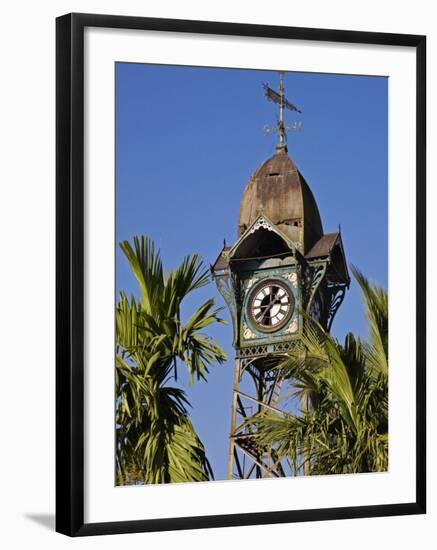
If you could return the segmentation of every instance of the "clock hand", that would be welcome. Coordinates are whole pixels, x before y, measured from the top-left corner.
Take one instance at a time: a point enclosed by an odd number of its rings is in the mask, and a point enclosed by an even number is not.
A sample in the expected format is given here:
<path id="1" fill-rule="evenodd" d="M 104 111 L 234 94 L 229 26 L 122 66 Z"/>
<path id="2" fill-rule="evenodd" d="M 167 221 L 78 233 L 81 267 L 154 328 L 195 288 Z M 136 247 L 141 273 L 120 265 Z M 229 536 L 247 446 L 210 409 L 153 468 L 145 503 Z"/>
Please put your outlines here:
<path id="1" fill-rule="evenodd" d="M 271 308 L 273 304 L 270 303 L 263 306 L 260 306 L 260 308 L 264 308 L 264 312 L 262 314 L 259 318 L 259 320 L 261 323 L 266 315 L 267 315 Z"/>
<path id="2" fill-rule="evenodd" d="M 265 306 L 264 305 L 265 309 L 264 311 L 259 318 L 259 322 L 261 322 L 263 321 L 265 316 L 266 316 L 270 309 L 270 304 L 269 304 Z"/>

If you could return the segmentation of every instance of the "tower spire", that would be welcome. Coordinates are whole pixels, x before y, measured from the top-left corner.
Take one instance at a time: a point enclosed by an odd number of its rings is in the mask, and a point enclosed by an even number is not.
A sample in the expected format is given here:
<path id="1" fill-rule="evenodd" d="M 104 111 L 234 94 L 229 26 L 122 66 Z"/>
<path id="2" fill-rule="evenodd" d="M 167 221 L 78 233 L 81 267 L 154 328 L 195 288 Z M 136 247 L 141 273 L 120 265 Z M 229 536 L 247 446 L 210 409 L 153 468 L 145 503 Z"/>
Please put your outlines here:
<path id="1" fill-rule="evenodd" d="M 284 72 L 280 70 L 279 75 L 279 88 L 277 92 L 270 88 L 267 83 L 263 83 L 265 97 L 269 100 L 279 105 L 279 116 L 278 125 L 271 127 L 267 126 L 263 127 L 266 134 L 273 132 L 279 134 L 279 142 L 276 148 L 279 151 L 283 150 L 287 152 L 287 131 L 294 130 L 300 130 L 302 126 L 300 122 L 296 122 L 292 124 L 285 124 L 284 109 L 287 108 L 292 111 L 296 111 L 297 113 L 301 113 L 301 111 L 285 97 Z"/>

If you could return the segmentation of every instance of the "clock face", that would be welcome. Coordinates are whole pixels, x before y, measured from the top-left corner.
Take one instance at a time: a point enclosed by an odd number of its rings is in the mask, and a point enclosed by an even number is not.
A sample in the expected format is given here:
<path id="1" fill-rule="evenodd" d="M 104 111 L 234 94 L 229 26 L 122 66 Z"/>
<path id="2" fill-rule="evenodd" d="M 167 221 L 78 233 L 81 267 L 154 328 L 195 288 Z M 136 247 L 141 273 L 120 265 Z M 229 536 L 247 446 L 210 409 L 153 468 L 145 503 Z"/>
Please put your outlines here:
<path id="1" fill-rule="evenodd" d="M 251 320 L 258 329 L 264 332 L 273 332 L 280 329 L 289 321 L 294 309 L 294 298 L 292 293 L 286 284 L 278 280 L 268 280 L 262 282 L 255 286 L 249 299 L 248 308 L 248 312 Z"/>

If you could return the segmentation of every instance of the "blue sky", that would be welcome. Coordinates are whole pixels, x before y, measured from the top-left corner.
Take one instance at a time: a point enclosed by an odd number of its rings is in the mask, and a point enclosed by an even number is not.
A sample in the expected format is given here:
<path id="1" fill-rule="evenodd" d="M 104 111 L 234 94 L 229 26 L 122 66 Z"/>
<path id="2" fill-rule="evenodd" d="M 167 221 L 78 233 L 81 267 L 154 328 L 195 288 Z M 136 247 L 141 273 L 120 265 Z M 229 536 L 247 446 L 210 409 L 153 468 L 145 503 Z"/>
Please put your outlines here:
<path id="1" fill-rule="evenodd" d="M 262 81 L 277 89 L 278 73 L 267 71 L 182 67 L 117 63 L 116 69 L 116 242 L 143 234 L 152 238 L 160 249 L 165 269 L 175 268 L 186 254 L 199 253 L 207 266 L 214 261 L 225 239 L 229 244 L 236 241 L 238 208 L 244 188 L 252 172 L 274 152 L 277 137 L 263 135 L 264 124 L 274 125 L 277 118 L 277 107 L 264 99 Z M 298 118 L 287 112 L 288 121 L 302 120 L 303 131 L 288 134 L 289 154 L 311 187 L 319 207 L 325 232 L 336 231 L 340 223 L 348 263 L 358 266 L 370 279 L 387 287 L 387 95 L 388 79 L 375 77 L 305 73 L 285 73 L 286 96 L 303 111 Z M 209 333 L 216 338 L 228 354 L 226 365 L 213 367 L 207 383 L 201 382 L 190 388 L 183 382 L 192 405 L 191 418 L 207 450 L 216 478 L 225 480 L 230 416 L 234 353 L 231 344 L 231 324 L 214 327 Z M 357 285 L 353 282 L 333 325 L 332 334 L 341 340 L 349 330 L 366 338 L 367 329 Z M 135 281 L 117 244 L 116 263 L 116 289 L 137 294 Z M 186 303 L 186 314 L 213 295 L 218 305 L 225 303 L 212 283 L 191 296 Z M 222 315 L 230 321 L 228 311 Z"/>

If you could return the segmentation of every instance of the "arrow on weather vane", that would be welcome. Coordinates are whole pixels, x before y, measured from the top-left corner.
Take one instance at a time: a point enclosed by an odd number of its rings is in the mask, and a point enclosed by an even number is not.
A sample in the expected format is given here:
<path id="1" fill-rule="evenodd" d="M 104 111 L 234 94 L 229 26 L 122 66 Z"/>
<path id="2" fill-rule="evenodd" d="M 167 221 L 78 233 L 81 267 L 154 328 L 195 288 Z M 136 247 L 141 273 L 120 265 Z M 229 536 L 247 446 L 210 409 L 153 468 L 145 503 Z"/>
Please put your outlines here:
<path id="1" fill-rule="evenodd" d="M 287 131 L 300 130 L 302 129 L 302 123 L 299 121 L 292 124 L 288 124 L 284 122 L 284 109 L 286 108 L 301 114 L 301 111 L 285 97 L 284 78 L 284 72 L 279 72 L 280 81 L 279 84 L 279 93 L 270 88 L 267 83 L 263 83 L 265 97 L 270 101 L 280 105 L 279 120 L 276 126 L 270 127 L 267 125 L 264 126 L 264 134 L 266 135 L 270 133 L 279 133 L 279 142 L 278 149 L 286 149 Z"/>

